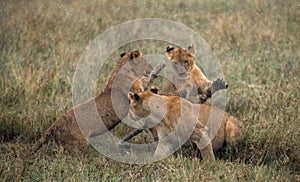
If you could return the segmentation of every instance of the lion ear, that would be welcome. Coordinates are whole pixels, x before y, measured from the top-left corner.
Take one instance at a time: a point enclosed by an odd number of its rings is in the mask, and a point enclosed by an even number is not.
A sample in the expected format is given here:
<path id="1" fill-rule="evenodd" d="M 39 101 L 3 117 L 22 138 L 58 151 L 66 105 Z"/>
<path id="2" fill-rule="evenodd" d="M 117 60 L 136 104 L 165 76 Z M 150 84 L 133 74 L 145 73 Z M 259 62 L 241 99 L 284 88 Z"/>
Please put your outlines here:
<path id="1" fill-rule="evenodd" d="M 155 94 L 158 94 L 158 90 L 159 90 L 157 86 L 152 86 L 150 89 L 151 92 Z"/>
<path id="2" fill-rule="evenodd" d="M 166 53 L 167 57 L 171 59 L 172 55 L 173 57 L 173 52 L 175 48 L 172 46 L 170 45 L 166 47 Z"/>
<path id="3" fill-rule="evenodd" d="M 140 96 L 138 94 L 131 92 L 128 93 L 128 98 L 131 100 L 139 101 L 140 100 Z"/>
<path id="4" fill-rule="evenodd" d="M 130 59 L 132 59 L 137 58 L 142 56 L 142 53 L 140 51 L 136 50 L 132 51 L 130 55 Z"/>
<path id="5" fill-rule="evenodd" d="M 135 99 L 134 98 L 134 93 L 133 92 L 129 92 L 128 94 L 128 98 L 131 100 Z"/>
<path id="6" fill-rule="evenodd" d="M 121 53 L 120 56 L 121 58 L 125 56 L 127 53 L 125 51 Z"/>
<path id="7" fill-rule="evenodd" d="M 188 52 L 194 57 L 195 57 L 196 51 L 196 47 L 193 43 L 192 45 L 189 45 L 187 49 Z"/>

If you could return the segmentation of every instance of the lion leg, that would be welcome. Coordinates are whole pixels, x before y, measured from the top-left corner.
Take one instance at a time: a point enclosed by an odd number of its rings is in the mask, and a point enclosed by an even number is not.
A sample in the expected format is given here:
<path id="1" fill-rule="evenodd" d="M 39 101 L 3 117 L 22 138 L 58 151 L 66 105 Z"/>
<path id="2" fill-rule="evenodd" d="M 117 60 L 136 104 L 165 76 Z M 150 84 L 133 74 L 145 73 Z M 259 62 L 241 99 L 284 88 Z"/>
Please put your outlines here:
<path id="1" fill-rule="evenodd" d="M 173 143 L 165 140 L 162 141 L 160 140 L 153 155 L 156 158 L 162 158 L 162 157 L 167 155 L 173 152 Z"/>
<path id="2" fill-rule="evenodd" d="M 161 158 L 166 155 L 167 155 L 172 152 L 173 148 L 173 141 L 171 137 L 169 137 L 167 132 L 162 129 L 157 129 L 159 130 L 156 130 L 158 138 L 158 144 L 155 151 L 153 156 L 157 158 Z"/>
<path id="3" fill-rule="evenodd" d="M 205 160 L 215 161 L 215 155 L 214 157 L 213 149 L 212 145 L 211 140 L 207 135 L 205 131 L 201 131 L 201 139 L 202 143 L 205 143 L 203 144 L 207 146 L 204 146 L 200 145 L 200 139 L 199 139 L 195 141 L 192 141 L 195 143 L 197 147 L 200 151 L 201 155 L 204 161 Z"/>
<path id="4" fill-rule="evenodd" d="M 205 160 L 215 161 L 215 157 L 213 151 L 212 145 L 210 142 L 205 148 L 201 149 L 199 143 L 196 143 L 197 148 L 200 150 L 201 155 L 204 161 Z"/>
<path id="5" fill-rule="evenodd" d="M 159 140 L 157 130 L 154 128 L 150 128 L 150 131 L 155 142 L 158 142 Z"/>
<path id="6" fill-rule="evenodd" d="M 185 92 L 186 92 L 186 96 L 184 97 L 182 98 L 184 98 L 195 104 L 202 103 L 204 103 L 206 101 L 207 97 L 205 94 L 198 94 L 198 93 L 197 89 L 196 89 L 191 86 L 191 87 L 186 89 Z"/>
<path id="7" fill-rule="evenodd" d="M 228 87 L 228 85 L 226 81 L 222 78 L 217 78 L 216 80 L 212 81 L 207 80 L 207 81 L 200 82 L 198 86 L 198 92 L 200 99 L 200 103 L 204 103 L 207 99 L 212 97 L 212 95 L 218 91 L 223 89 L 227 89 Z"/>

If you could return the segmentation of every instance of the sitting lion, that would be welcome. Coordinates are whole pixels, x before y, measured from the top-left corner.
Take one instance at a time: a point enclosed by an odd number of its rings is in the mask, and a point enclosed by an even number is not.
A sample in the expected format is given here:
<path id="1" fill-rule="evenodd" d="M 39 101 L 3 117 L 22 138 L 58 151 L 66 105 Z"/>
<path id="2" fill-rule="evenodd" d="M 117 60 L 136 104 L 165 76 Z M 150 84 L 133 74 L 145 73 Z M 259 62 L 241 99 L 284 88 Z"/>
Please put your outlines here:
<path id="1" fill-rule="evenodd" d="M 143 128 L 149 128 L 158 140 L 158 144 L 153 157 L 161 157 L 166 154 L 170 153 L 176 149 L 176 139 L 183 145 L 185 138 L 189 138 L 190 141 L 196 144 L 200 151 L 203 159 L 215 160 L 213 151 L 221 148 L 225 142 L 234 146 L 237 137 L 241 135 L 241 131 L 238 120 L 224 111 L 206 104 L 193 104 L 190 102 L 177 96 L 165 96 L 157 94 L 158 90 L 155 88 L 150 91 L 146 91 L 138 93 L 129 92 L 128 97 L 130 101 L 130 109 L 129 116 L 136 121 L 142 118 L 145 119 Z M 213 128 L 207 128 L 206 126 L 209 120 L 211 113 L 223 117 L 213 120 Z M 216 128 L 216 133 L 214 136 L 210 136 L 211 132 Z M 175 136 L 167 138 L 173 132 L 175 132 Z M 221 122 L 216 121 L 219 119 Z"/>
<path id="2" fill-rule="evenodd" d="M 172 67 L 176 75 L 173 76 L 172 81 L 174 83 L 169 83 L 163 90 L 161 93 L 163 95 L 181 95 L 179 96 L 188 100 L 193 103 L 203 103 L 209 98 L 217 91 L 223 89 L 227 89 L 228 85 L 224 80 L 219 78 L 214 81 L 209 81 L 204 74 L 196 64 L 195 61 L 195 57 L 196 49 L 194 45 L 190 45 L 187 49 L 183 48 L 175 48 L 171 46 L 167 46 L 166 50 L 166 54 L 170 61 L 171 61 Z"/>

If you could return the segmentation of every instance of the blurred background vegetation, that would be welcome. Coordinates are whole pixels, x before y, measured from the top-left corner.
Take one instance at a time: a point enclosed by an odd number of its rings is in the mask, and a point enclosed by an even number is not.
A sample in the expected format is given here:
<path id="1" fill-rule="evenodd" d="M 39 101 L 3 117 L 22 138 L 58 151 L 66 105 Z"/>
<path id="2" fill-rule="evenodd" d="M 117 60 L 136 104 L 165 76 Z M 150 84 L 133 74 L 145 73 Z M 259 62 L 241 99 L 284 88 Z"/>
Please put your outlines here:
<path id="1" fill-rule="evenodd" d="M 26 0 L 22 1 L 8 0 L 1 1 L 0 14 L 0 164 L 0 179 L 7 180 L 94 180 L 109 179 L 113 181 L 134 180 L 157 181 L 183 180 L 187 181 L 202 180 L 251 180 L 267 181 L 272 180 L 285 181 L 300 180 L 300 120 L 299 115 L 300 91 L 299 87 L 300 71 L 300 0 L 255 0 L 251 1 L 227 0 L 198 1 L 194 0 L 156 1 L 145 0 L 139 1 L 114 1 L 102 0 L 80 1 L 59 0 L 51 1 Z M 24 152 L 57 117 L 72 107 L 72 77 L 81 55 L 90 42 L 109 27 L 137 18 L 162 18 L 180 22 L 198 32 L 209 44 L 218 58 L 230 87 L 227 93 L 227 111 L 241 120 L 245 136 L 240 140 L 238 152 L 225 151 L 220 153 L 216 162 L 208 163 L 201 161 L 198 153 L 189 155 L 189 148 L 159 162 L 142 166 L 122 164 L 105 157 L 93 150 L 81 153 L 65 153 L 59 145 L 49 144 L 31 158 L 25 160 L 21 156 Z M 97 91 L 99 93 L 119 60 L 119 52 L 139 49 L 145 54 L 164 54 L 166 42 L 140 41 L 123 47 L 110 57 L 104 73 L 99 76 Z"/>

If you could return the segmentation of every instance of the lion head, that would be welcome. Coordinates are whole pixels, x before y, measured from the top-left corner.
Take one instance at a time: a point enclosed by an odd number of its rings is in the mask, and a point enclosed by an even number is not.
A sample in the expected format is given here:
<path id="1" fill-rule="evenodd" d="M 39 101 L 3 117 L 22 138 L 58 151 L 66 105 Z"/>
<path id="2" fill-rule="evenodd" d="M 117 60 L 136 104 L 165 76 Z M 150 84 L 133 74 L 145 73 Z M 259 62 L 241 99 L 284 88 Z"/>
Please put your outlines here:
<path id="1" fill-rule="evenodd" d="M 167 56 L 170 60 L 172 64 L 172 66 L 174 70 L 178 75 L 179 76 L 187 76 L 187 75 L 193 68 L 195 64 L 195 57 L 196 49 L 194 45 L 190 45 L 192 46 L 188 46 L 188 48 L 175 48 L 171 46 L 167 46 L 166 50 L 166 54 Z"/>

